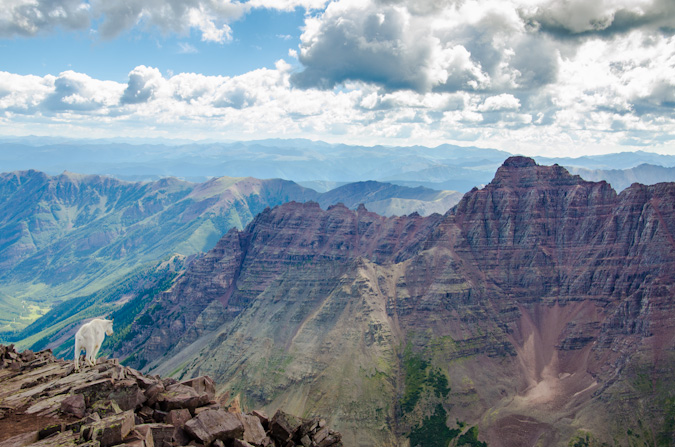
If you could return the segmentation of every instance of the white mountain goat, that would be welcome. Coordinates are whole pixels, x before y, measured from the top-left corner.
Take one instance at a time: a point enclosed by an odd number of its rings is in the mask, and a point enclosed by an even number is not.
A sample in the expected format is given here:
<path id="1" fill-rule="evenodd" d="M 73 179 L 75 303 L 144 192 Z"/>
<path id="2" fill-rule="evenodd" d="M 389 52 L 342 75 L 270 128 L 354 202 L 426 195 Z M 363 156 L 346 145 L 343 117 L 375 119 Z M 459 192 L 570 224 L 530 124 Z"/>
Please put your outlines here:
<path id="1" fill-rule="evenodd" d="M 79 371 L 79 358 L 82 350 L 86 350 L 85 361 L 91 366 L 96 365 L 96 358 L 106 334 L 110 337 L 113 333 L 113 320 L 101 319 L 95 319 L 81 326 L 75 336 L 75 356 L 74 361 L 75 369 Z"/>

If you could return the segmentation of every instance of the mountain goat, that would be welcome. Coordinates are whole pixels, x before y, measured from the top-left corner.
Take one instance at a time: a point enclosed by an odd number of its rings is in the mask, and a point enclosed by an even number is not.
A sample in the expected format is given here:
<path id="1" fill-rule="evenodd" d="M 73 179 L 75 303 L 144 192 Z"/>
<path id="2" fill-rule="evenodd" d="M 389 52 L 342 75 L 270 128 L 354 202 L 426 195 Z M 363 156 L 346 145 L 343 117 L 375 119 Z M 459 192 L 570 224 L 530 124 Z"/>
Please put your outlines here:
<path id="1" fill-rule="evenodd" d="M 113 320 L 101 319 L 97 318 L 83 325 L 77 332 L 75 336 L 75 356 L 74 361 L 75 369 L 79 371 L 79 358 L 82 350 L 86 350 L 85 361 L 91 366 L 96 365 L 96 358 L 106 334 L 110 337 L 113 333 Z"/>

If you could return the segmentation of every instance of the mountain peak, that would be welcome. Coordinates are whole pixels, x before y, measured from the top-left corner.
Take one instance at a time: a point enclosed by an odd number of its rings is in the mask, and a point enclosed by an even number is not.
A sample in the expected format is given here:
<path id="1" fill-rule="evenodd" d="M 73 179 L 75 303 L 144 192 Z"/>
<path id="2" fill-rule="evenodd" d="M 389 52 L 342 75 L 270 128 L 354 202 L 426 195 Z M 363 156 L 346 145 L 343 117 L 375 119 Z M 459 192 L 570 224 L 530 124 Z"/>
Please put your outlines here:
<path id="1" fill-rule="evenodd" d="M 549 166 L 537 164 L 533 158 L 521 156 L 514 156 L 508 158 L 497 171 L 490 185 L 494 187 L 504 187 L 502 186 L 533 188 L 540 188 L 554 185 L 557 187 L 564 185 L 571 186 L 586 183 L 580 176 L 570 174 L 568 170 L 561 166 L 556 164 Z"/>
<path id="2" fill-rule="evenodd" d="M 512 156 L 505 160 L 502 166 L 512 168 L 522 168 L 538 166 L 533 158 L 522 156 Z"/>

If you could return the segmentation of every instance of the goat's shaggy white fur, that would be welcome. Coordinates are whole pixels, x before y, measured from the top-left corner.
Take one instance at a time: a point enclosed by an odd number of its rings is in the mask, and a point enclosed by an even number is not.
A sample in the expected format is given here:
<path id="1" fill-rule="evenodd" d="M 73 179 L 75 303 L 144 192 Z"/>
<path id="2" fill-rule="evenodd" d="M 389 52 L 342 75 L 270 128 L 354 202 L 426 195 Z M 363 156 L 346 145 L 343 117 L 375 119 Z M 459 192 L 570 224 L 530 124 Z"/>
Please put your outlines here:
<path id="1" fill-rule="evenodd" d="M 85 360 L 90 366 L 94 366 L 96 362 L 96 358 L 106 334 L 110 337 L 113 333 L 113 321 L 104 319 L 95 319 L 85 324 L 77 331 L 75 338 L 75 356 L 74 361 L 75 369 L 79 371 L 79 358 L 82 350 L 86 350 Z"/>

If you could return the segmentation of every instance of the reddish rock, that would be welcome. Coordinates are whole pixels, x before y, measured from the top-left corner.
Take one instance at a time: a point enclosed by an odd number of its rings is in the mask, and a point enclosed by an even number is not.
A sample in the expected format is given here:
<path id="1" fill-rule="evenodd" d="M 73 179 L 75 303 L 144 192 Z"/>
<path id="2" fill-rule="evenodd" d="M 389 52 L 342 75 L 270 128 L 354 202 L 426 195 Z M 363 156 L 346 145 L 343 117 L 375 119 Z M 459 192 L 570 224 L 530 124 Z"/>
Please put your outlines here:
<path id="1" fill-rule="evenodd" d="M 145 395 L 147 399 L 146 405 L 152 407 L 156 404 L 159 397 L 165 390 L 164 383 L 159 382 L 153 385 L 152 385 L 145 391 Z"/>
<path id="2" fill-rule="evenodd" d="M 80 439 L 79 434 L 76 434 L 71 431 L 63 431 L 65 432 L 60 432 L 50 437 L 44 439 L 40 441 L 30 444 L 30 446 L 35 447 L 76 447 L 77 443 Z"/>
<path id="3" fill-rule="evenodd" d="M 208 444 L 217 439 L 223 440 L 228 439 L 241 439 L 244 433 L 244 426 L 237 416 L 222 410 L 209 410 L 201 413 L 194 418 L 185 423 L 185 429 L 191 436 L 203 443 Z"/>
<path id="4" fill-rule="evenodd" d="M 91 406 L 95 402 L 102 399 L 106 399 L 111 392 L 113 391 L 115 382 L 113 378 L 105 378 L 82 384 L 72 389 L 72 394 L 81 394 L 84 398 L 87 406 Z"/>
<path id="5" fill-rule="evenodd" d="M 157 401 L 160 407 L 164 411 L 169 411 L 175 409 L 186 408 L 193 412 L 195 408 L 207 405 L 210 401 L 209 396 L 205 393 L 198 393 L 194 388 L 178 383 L 176 383 L 167 387 L 165 391 L 159 394 Z"/>
<path id="6" fill-rule="evenodd" d="M 152 428 L 151 428 L 150 424 L 141 424 L 136 426 L 133 433 L 134 437 L 142 441 L 145 447 L 154 447 L 155 445 Z M 126 439 L 125 442 L 129 442 Z M 162 447 L 161 445 L 157 447 Z"/>
<path id="7" fill-rule="evenodd" d="M 19 434 L 11 437 L 1 442 L 0 443 L 0 447 L 21 447 L 29 445 L 34 443 L 39 440 L 38 431 L 30 431 L 30 432 Z"/>
<path id="8" fill-rule="evenodd" d="M 154 441 L 155 447 L 170 447 L 170 445 L 173 440 L 176 427 L 172 425 L 168 424 L 156 423 L 142 425 L 152 431 L 152 436 Z"/>
<path id="9" fill-rule="evenodd" d="M 129 434 L 134 427 L 134 412 L 131 409 L 118 415 L 110 416 L 99 421 L 83 427 L 84 438 L 87 440 L 99 441 L 101 447 L 108 447 L 122 443 L 123 439 Z"/>
<path id="10" fill-rule="evenodd" d="M 255 446 L 249 443 L 244 440 L 235 439 L 233 442 L 233 447 L 253 447 Z"/>
<path id="11" fill-rule="evenodd" d="M 141 390 L 136 380 L 132 379 L 123 379 L 115 382 L 114 388 L 107 398 L 116 402 L 123 411 L 135 409 L 139 408 L 146 402 L 147 398 Z"/>
<path id="12" fill-rule="evenodd" d="M 275 438 L 284 443 L 290 441 L 295 433 L 296 429 L 300 426 L 301 422 L 297 417 L 284 412 L 281 410 L 277 410 L 277 411 L 270 421 L 270 431 Z"/>
<path id="13" fill-rule="evenodd" d="M 187 409 L 176 409 L 169 411 L 166 417 L 166 423 L 179 427 L 183 426 L 186 422 L 192 418 L 191 412 Z"/>
<path id="14" fill-rule="evenodd" d="M 244 414 L 238 414 L 237 416 L 242 423 L 244 427 L 244 434 L 243 439 L 247 442 L 256 445 L 260 445 L 266 437 L 266 432 L 261 423 L 259 419 L 255 416 L 248 415 Z"/>
<path id="15" fill-rule="evenodd" d="M 82 394 L 75 394 L 70 396 L 69 396 L 61 402 L 61 412 L 72 415 L 79 418 L 83 418 L 85 415 L 86 407 L 85 400 Z"/>
<path id="16" fill-rule="evenodd" d="M 188 386 L 196 390 L 200 394 L 206 393 L 212 401 L 215 397 L 215 385 L 213 381 L 210 377 L 206 376 L 201 376 L 195 378 L 182 381 L 181 384 Z"/>
<path id="17" fill-rule="evenodd" d="M 262 425 L 266 430 L 268 429 L 269 419 L 268 415 L 265 412 L 257 410 L 250 411 L 250 415 L 257 417 L 260 421 Z"/>

